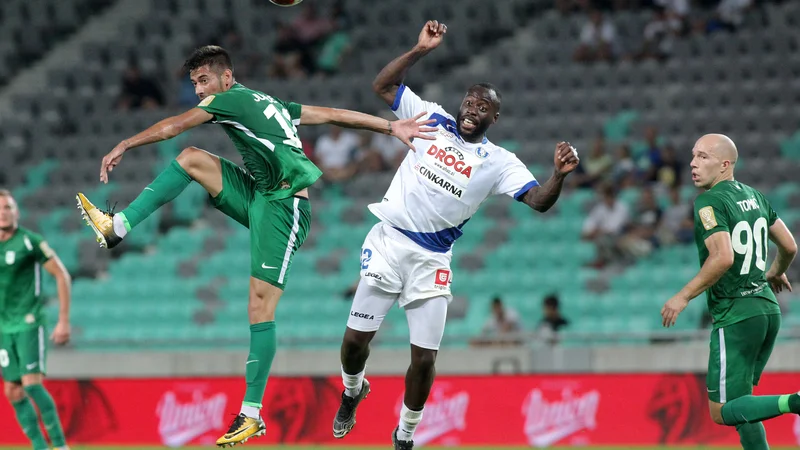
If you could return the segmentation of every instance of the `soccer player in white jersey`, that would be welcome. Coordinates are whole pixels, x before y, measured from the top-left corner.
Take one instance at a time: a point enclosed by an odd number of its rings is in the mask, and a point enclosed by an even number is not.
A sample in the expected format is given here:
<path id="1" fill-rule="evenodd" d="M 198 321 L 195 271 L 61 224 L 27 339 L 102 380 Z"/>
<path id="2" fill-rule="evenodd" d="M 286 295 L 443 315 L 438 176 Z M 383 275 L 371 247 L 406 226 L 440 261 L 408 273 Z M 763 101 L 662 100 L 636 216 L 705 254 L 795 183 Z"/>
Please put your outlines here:
<path id="1" fill-rule="evenodd" d="M 565 177 L 580 163 L 576 151 L 569 143 L 561 142 L 556 146 L 554 174 L 541 186 L 523 163 L 513 154 L 489 141 L 485 136 L 486 130 L 498 120 L 501 98 L 495 87 L 488 83 L 476 84 L 468 89 L 455 119 L 438 104 L 424 101 L 402 82 L 412 64 L 441 44 L 447 26 L 429 20 L 421 32 L 416 46 L 387 65 L 374 80 L 373 88 L 401 119 L 425 112 L 435 121 L 435 139 L 407 154 L 382 201 L 369 206 L 371 212 L 381 220 L 368 234 L 362 248 L 361 261 L 361 279 L 355 295 L 341 349 L 342 375 L 345 388 L 341 404 L 333 423 L 333 435 L 338 438 L 344 437 L 354 427 L 356 406 L 368 395 L 370 385 L 363 376 L 371 341 L 388 311 L 396 303 L 405 310 L 410 331 L 411 363 L 406 376 L 406 387 L 399 425 L 392 436 L 395 449 L 413 449 L 413 433 L 422 416 L 435 374 L 434 364 L 443 333 L 448 305 L 452 298 L 450 287 L 452 277 L 450 268 L 452 243 L 462 234 L 462 227 L 490 195 L 508 195 L 540 212 L 547 211 L 558 200 Z"/>

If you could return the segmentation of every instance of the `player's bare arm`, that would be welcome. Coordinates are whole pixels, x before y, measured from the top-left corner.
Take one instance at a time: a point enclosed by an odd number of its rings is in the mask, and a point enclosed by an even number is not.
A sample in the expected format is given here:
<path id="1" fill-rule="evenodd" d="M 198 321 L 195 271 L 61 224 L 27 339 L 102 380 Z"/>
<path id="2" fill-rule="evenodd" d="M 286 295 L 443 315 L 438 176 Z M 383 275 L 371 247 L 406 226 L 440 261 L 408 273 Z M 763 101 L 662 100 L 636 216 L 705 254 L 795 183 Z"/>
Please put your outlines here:
<path id="1" fill-rule="evenodd" d="M 71 276 L 57 255 L 53 255 L 42 267 L 56 279 L 59 304 L 58 322 L 51 336 L 51 340 L 56 344 L 60 345 L 65 344 L 69 341 L 71 332 L 70 322 L 71 286 Z"/>
<path id="2" fill-rule="evenodd" d="M 706 238 L 704 242 L 709 253 L 708 257 L 697 275 L 682 289 L 674 296 L 667 301 L 661 312 L 663 326 L 668 327 L 674 325 L 679 314 L 683 311 L 690 301 L 711 287 L 730 269 L 734 261 L 734 255 L 729 232 L 719 231 Z"/>
<path id="3" fill-rule="evenodd" d="M 159 122 L 139 133 L 129 138 L 122 141 L 108 154 L 103 159 L 101 164 L 100 179 L 103 183 L 108 183 L 108 172 L 113 171 L 113 168 L 119 164 L 124 153 L 130 149 L 141 146 L 170 139 L 190 129 L 205 123 L 213 119 L 213 115 L 199 108 L 193 108 L 179 115 L 170 117 Z"/>
<path id="4" fill-rule="evenodd" d="M 301 111 L 300 125 L 309 125 L 330 124 L 347 128 L 364 129 L 379 133 L 391 135 L 397 138 L 410 148 L 415 150 L 411 140 L 415 138 L 434 140 L 435 136 L 423 134 L 437 131 L 433 128 L 423 126 L 433 124 L 436 120 L 416 121 L 427 113 L 423 112 L 412 118 L 401 120 L 391 121 L 374 116 L 354 111 L 342 109 L 303 105 Z"/>
<path id="5" fill-rule="evenodd" d="M 532 188 L 523 195 L 522 201 L 531 208 L 539 212 L 544 212 L 550 209 L 557 201 L 561 193 L 566 176 L 577 168 L 580 160 L 575 149 L 567 142 L 560 142 L 556 148 L 554 159 L 555 168 L 552 176 L 544 184 Z"/>
<path id="6" fill-rule="evenodd" d="M 775 223 L 769 228 L 769 237 L 771 241 L 775 243 L 778 248 L 778 252 L 774 261 L 765 275 L 774 292 L 778 293 L 785 289 L 792 291 L 791 285 L 785 273 L 796 256 L 797 252 L 797 244 L 791 232 L 781 219 L 777 219 Z"/>
<path id="7" fill-rule="evenodd" d="M 447 26 L 435 20 L 431 20 L 426 23 L 420 33 L 417 44 L 409 51 L 398 57 L 385 66 L 378 74 L 373 82 L 373 90 L 389 105 L 393 104 L 399 87 L 411 66 L 438 46 L 442 41 L 447 30 Z"/>

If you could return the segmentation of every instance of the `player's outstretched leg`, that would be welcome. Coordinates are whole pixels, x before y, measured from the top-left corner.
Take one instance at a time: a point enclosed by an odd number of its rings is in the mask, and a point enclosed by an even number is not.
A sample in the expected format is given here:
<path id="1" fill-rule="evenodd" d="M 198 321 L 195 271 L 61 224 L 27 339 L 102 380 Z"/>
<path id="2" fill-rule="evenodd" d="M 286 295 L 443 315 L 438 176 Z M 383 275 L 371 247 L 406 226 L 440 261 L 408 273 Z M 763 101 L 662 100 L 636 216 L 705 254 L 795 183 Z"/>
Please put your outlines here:
<path id="1" fill-rule="evenodd" d="M 387 292 L 376 286 L 371 286 L 362 278 L 356 290 L 341 348 L 341 366 L 344 389 L 341 402 L 333 422 L 333 434 L 335 438 L 341 439 L 351 431 L 356 423 L 356 411 L 360 403 L 367 397 L 371 388 L 369 383 L 365 378 L 366 362 L 370 353 L 370 343 L 380 326 L 385 316 L 398 299 L 398 293 Z"/>
<path id="2" fill-rule="evenodd" d="M 348 327 L 345 332 L 340 352 L 342 365 L 342 377 L 344 388 L 341 398 L 341 402 L 333 423 L 333 436 L 339 440 L 350 432 L 356 423 L 356 411 L 358 406 L 368 395 L 370 391 L 370 385 L 365 376 L 365 367 L 370 351 L 369 343 L 375 335 L 376 331 L 366 332 L 358 331 Z"/>
<path id="3" fill-rule="evenodd" d="M 56 449 L 67 449 L 65 436 L 62 427 L 55 402 L 50 394 L 42 384 L 42 374 L 32 374 L 30 375 L 23 375 L 22 379 L 24 390 L 28 397 L 36 406 L 41 416 L 44 425 L 51 442 Z"/>
<path id="4" fill-rule="evenodd" d="M 405 378 L 405 393 L 398 426 L 395 430 L 392 438 L 395 450 L 409 450 L 413 448 L 413 436 L 416 429 L 422 419 L 424 406 L 430 393 L 435 377 L 435 363 L 441 341 L 443 336 L 448 304 L 448 297 L 441 296 L 412 302 L 404 307 L 409 327 L 411 346 L 411 362 Z"/>
<path id="5" fill-rule="evenodd" d="M 174 199 L 194 180 L 201 184 L 214 198 L 222 189 L 221 163 L 218 157 L 195 147 L 188 147 L 149 185 L 141 193 L 126 209 L 116 214 L 111 211 L 103 211 L 98 208 L 82 193 L 77 194 L 78 207 L 86 223 L 95 233 L 97 242 L 103 247 L 110 249 L 119 244 L 129 231 L 162 206 Z"/>
<path id="6" fill-rule="evenodd" d="M 232 446 L 242 443 L 253 437 L 263 436 L 266 431 L 265 424 L 261 418 L 260 411 L 269 373 L 277 348 L 277 344 L 275 320 L 275 310 L 280 297 L 283 291 L 267 282 L 251 277 L 250 282 L 250 296 L 248 306 L 248 313 L 250 321 L 250 350 L 245 366 L 246 390 L 240 413 L 232 422 L 227 433 L 218 439 L 216 443 L 219 447 Z"/>
<path id="7" fill-rule="evenodd" d="M 36 411 L 27 396 L 21 384 L 5 381 L 4 388 L 5 395 L 11 404 L 15 412 L 19 424 L 23 432 L 31 442 L 33 450 L 45 450 L 49 448 L 40 429 Z"/>

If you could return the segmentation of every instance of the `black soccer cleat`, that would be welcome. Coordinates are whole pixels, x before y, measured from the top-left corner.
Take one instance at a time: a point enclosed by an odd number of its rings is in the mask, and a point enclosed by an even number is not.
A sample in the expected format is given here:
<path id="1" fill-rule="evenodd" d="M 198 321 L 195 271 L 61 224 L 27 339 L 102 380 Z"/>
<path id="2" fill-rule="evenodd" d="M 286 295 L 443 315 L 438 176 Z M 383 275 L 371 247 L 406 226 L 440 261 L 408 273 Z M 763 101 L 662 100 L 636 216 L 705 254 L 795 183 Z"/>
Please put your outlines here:
<path id="1" fill-rule="evenodd" d="M 397 439 L 397 433 L 399 430 L 399 425 L 394 431 L 392 437 L 393 447 L 394 445 L 394 450 L 412 450 L 414 446 L 413 440 L 411 441 L 406 441 Z"/>
<path id="2" fill-rule="evenodd" d="M 356 410 L 361 401 L 366 398 L 370 391 L 370 385 L 366 378 L 362 382 L 361 390 L 358 396 L 354 398 L 349 396 L 344 391 L 342 394 L 342 400 L 333 423 L 333 436 L 338 439 L 345 437 L 352 429 L 356 422 Z"/>

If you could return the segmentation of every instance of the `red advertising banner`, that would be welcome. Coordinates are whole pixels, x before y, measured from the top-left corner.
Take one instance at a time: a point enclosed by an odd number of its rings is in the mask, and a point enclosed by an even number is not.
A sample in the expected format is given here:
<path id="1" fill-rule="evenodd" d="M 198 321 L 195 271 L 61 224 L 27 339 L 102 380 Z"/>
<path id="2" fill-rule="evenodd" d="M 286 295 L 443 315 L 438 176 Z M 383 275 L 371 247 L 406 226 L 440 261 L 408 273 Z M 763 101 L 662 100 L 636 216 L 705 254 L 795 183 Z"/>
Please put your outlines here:
<path id="1" fill-rule="evenodd" d="M 418 444 L 457 445 L 528 445 L 534 448 L 558 445 L 738 445 L 735 428 L 716 425 L 709 418 L 704 375 L 700 375 L 562 375 L 438 377 L 414 439 Z M 244 390 L 243 378 L 211 379 L 129 379 L 46 382 L 58 404 L 65 431 L 71 444 L 128 444 L 181 446 L 211 443 L 222 434 L 238 409 Z M 267 435 L 257 443 L 306 443 L 357 445 L 386 445 L 398 420 L 404 385 L 402 377 L 370 377 L 372 392 L 358 410 L 358 425 L 342 442 L 332 438 L 331 426 L 340 398 L 342 388 L 340 378 L 270 378 L 262 412 L 267 425 Z M 797 445 L 800 441 L 800 417 L 787 415 L 765 422 L 768 439 L 772 445 Z M 797 392 L 798 373 L 766 373 L 756 394 L 776 394 Z M 0 404 L 0 444 L 23 444 L 26 440 L 16 426 L 12 408 L 6 403 Z"/>

